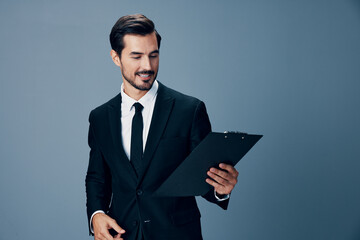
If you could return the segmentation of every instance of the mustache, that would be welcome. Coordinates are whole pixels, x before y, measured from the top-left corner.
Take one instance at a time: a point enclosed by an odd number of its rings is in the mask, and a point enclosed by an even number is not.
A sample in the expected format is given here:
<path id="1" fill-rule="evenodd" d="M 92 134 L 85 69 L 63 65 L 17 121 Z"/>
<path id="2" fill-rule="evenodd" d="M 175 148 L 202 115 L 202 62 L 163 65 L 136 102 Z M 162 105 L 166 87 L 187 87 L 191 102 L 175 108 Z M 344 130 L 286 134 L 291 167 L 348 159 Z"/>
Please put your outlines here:
<path id="1" fill-rule="evenodd" d="M 148 71 L 141 71 L 135 73 L 137 74 L 148 74 L 153 75 L 154 73 L 155 72 L 150 70 Z"/>

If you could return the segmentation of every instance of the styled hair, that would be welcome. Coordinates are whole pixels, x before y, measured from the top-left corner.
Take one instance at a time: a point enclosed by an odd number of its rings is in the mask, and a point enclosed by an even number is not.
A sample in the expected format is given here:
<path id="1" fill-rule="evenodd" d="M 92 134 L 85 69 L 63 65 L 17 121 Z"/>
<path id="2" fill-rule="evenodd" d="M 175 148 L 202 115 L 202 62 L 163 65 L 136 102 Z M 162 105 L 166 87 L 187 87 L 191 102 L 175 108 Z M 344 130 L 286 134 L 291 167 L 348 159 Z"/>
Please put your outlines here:
<path id="1" fill-rule="evenodd" d="M 122 17 L 116 22 L 111 31 L 110 36 L 110 43 L 113 50 L 116 51 L 120 58 L 124 45 L 123 39 L 126 34 L 136 34 L 144 36 L 151 33 L 155 32 L 157 40 L 158 48 L 160 48 L 161 37 L 156 30 L 153 22 L 142 14 L 135 14 L 131 15 L 127 15 Z"/>

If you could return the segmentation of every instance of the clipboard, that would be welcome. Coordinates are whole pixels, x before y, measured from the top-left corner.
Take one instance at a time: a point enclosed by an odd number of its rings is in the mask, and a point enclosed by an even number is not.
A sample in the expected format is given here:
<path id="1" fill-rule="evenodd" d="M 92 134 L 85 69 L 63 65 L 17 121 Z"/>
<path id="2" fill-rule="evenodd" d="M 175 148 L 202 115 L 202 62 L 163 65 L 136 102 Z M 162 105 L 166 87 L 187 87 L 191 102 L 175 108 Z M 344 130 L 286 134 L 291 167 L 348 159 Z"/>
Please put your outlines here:
<path id="1" fill-rule="evenodd" d="M 263 135 L 259 135 L 236 132 L 226 132 L 222 133 L 216 132 L 210 132 L 203 140 L 160 186 L 153 194 L 156 196 L 179 197 L 204 195 L 213 188 L 204 180 L 208 178 L 207 171 L 212 167 L 217 167 L 221 163 L 225 163 L 234 166 L 238 163 L 255 144 L 260 140 Z"/>

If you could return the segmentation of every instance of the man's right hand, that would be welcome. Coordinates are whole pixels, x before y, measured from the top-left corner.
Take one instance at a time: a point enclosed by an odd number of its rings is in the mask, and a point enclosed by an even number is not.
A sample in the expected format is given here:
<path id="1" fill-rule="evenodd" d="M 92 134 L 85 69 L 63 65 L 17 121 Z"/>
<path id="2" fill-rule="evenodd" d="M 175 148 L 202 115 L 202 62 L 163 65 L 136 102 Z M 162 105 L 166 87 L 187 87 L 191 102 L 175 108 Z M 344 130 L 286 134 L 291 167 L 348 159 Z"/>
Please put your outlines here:
<path id="1" fill-rule="evenodd" d="M 125 230 L 120 227 L 116 222 L 116 221 L 107 215 L 103 213 L 96 213 L 93 217 L 92 222 L 94 234 L 94 239 L 97 240 L 123 240 L 120 235 L 125 233 Z M 114 230 L 119 233 L 114 237 L 110 236 L 109 229 L 114 229 Z"/>

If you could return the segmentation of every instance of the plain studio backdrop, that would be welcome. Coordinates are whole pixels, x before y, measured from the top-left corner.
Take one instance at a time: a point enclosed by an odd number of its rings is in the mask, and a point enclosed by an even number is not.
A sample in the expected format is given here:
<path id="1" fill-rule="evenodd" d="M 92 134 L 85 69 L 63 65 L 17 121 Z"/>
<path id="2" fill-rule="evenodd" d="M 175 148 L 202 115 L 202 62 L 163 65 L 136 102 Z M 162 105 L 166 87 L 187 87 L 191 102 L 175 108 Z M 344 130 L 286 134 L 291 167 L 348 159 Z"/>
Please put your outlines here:
<path id="1" fill-rule="evenodd" d="M 181 0 L 133 1 L 127 0 L 91 1 L 0 1 L 0 177 L 0 239 L 53 239 L 91 239 L 88 235 L 85 202 L 85 179 L 89 150 L 87 145 L 88 115 L 90 110 L 110 99 L 120 91 L 121 77 L 120 70 L 111 62 L 108 36 L 115 21 L 122 15 L 142 13 L 154 21 L 163 38 L 162 42 L 158 80 L 170 87 L 205 101 L 214 131 L 234 130 L 265 135 L 259 142 L 238 164 L 239 182 L 232 194 L 228 212 L 198 197 L 198 201 L 202 216 L 203 239 L 250 240 L 288 240 L 319 239 L 360 240 L 360 59 L 360 0 L 323 0 L 301 1 L 275 0 L 199 1 Z"/>

